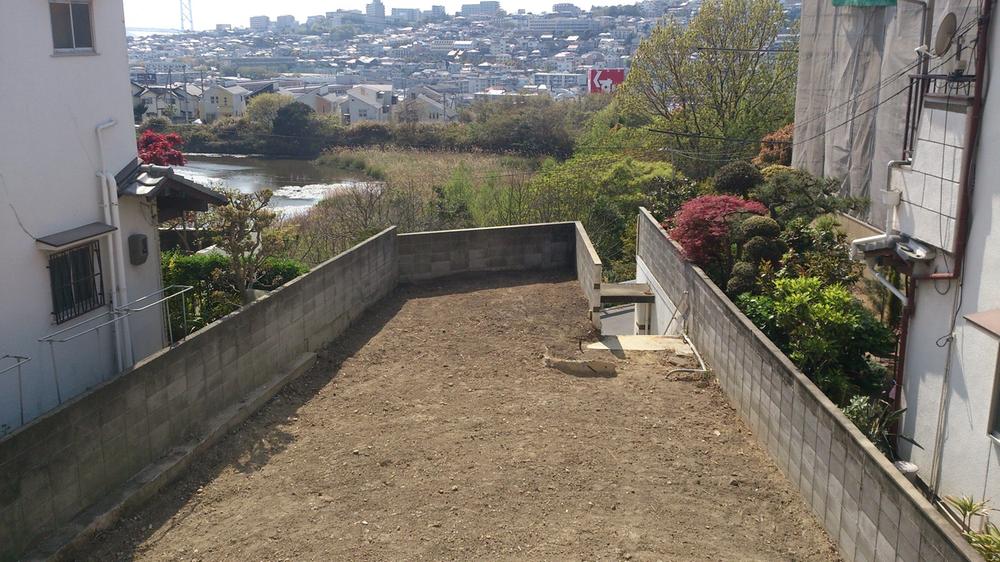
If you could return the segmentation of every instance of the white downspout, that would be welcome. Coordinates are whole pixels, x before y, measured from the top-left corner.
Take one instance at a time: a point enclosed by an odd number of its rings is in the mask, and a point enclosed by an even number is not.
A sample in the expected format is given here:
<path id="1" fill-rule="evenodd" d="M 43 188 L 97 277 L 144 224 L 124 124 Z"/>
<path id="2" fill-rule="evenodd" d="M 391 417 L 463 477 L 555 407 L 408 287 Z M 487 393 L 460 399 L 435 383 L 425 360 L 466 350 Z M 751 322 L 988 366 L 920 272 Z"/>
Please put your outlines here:
<path id="1" fill-rule="evenodd" d="M 99 174 L 103 181 L 102 198 L 106 219 L 115 229 L 110 235 L 112 247 L 109 257 L 114 287 L 113 296 L 113 313 L 117 315 L 117 309 L 128 302 L 127 282 L 124 269 L 124 256 L 121 238 L 121 227 L 117 187 L 117 183 L 107 168 L 103 134 L 106 130 L 116 125 L 116 121 L 112 119 L 96 127 L 101 164 L 101 170 Z M 134 359 L 132 355 L 132 336 L 129 323 L 129 319 L 127 315 L 121 317 L 121 339 L 116 338 L 117 351 L 119 358 L 119 372 L 134 364 Z"/>

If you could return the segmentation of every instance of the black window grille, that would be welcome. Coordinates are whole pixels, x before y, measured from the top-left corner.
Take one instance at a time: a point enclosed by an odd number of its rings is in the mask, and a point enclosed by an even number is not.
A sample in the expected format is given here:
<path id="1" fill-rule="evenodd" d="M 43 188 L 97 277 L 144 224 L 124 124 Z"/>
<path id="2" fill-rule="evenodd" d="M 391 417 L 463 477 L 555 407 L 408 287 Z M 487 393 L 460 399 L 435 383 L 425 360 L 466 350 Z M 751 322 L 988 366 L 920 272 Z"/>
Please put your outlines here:
<path id="1" fill-rule="evenodd" d="M 53 313 L 56 323 L 62 323 L 104 306 L 105 298 L 99 242 L 95 241 L 79 247 L 53 254 L 48 258 L 53 299 Z"/>

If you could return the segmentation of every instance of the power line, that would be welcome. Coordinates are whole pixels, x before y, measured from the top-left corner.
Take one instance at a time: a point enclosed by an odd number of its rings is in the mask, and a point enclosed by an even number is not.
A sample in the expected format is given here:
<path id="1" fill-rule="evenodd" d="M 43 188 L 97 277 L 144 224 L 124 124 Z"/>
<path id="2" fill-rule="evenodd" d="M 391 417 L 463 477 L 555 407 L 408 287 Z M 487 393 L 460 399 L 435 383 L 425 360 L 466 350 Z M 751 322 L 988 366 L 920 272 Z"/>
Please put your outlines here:
<path id="1" fill-rule="evenodd" d="M 792 144 L 792 141 L 766 141 L 759 139 L 746 139 L 695 133 L 689 133 L 678 131 L 656 129 L 652 128 L 648 128 L 649 132 L 692 138 L 718 140 L 740 144 Z"/>
<path id="2" fill-rule="evenodd" d="M 703 51 L 736 52 L 761 53 L 798 53 L 799 49 L 767 48 L 760 48 L 756 49 L 752 48 L 737 48 L 715 47 L 695 46 L 697 47 L 692 47 L 692 50 Z"/>

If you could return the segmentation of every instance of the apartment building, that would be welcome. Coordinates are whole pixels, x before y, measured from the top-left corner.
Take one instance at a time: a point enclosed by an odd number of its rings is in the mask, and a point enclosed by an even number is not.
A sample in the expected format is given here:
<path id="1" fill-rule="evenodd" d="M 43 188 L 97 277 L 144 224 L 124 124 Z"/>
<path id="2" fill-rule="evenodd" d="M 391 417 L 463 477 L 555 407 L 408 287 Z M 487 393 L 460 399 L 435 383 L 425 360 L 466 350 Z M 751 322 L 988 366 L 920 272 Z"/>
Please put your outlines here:
<path id="1" fill-rule="evenodd" d="M 157 226 L 159 221 L 182 209 L 200 209 L 225 199 L 173 175 L 172 170 L 143 167 L 138 160 L 130 92 L 124 85 L 129 76 L 122 2 L 93 0 L 5 1 L 0 22 L 0 51 L 19 55 L 4 58 L 4 73 L 20 79 L 0 81 L 0 97 L 15 108 L 37 108 L 8 112 L 4 128 L 18 133 L 0 136 L 0 253 L 6 261 L 0 279 L 0 434 L 9 431 L 121 372 L 166 343 L 161 305 L 154 304 L 162 294 Z M 73 84 L 72 93 L 50 86 L 54 83 Z"/>
<path id="2" fill-rule="evenodd" d="M 1000 164 L 990 151 L 1000 137 L 1000 98 L 990 94 L 1000 88 L 1000 76 L 986 72 L 990 60 L 1000 55 L 996 26 L 991 24 L 994 0 L 945 2 L 924 13 L 917 5 L 878 8 L 803 4 L 803 25 L 818 32 L 804 38 L 795 133 L 818 142 L 796 145 L 796 164 L 843 178 L 852 193 L 869 195 L 875 210 L 868 218 L 886 233 L 853 241 L 854 252 L 901 302 L 903 308 L 894 395 L 905 412 L 900 432 L 920 445 L 900 442 L 901 454 L 934 497 L 967 496 L 996 500 L 1000 495 L 1000 330 L 1000 214 Z M 848 61 L 874 71 L 871 45 L 886 40 L 878 72 L 846 85 L 823 76 L 825 65 Z M 902 277 L 901 288 L 888 282 L 884 274 L 894 270 Z M 854 38 L 838 36 L 846 26 L 861 32 Z M 868 94 L 873 83 L 881 84 L 882 94 Z M 831 37 L 837 49 L 828 53 Z M 803 85 L 801 78 L 818 77 Z"/>

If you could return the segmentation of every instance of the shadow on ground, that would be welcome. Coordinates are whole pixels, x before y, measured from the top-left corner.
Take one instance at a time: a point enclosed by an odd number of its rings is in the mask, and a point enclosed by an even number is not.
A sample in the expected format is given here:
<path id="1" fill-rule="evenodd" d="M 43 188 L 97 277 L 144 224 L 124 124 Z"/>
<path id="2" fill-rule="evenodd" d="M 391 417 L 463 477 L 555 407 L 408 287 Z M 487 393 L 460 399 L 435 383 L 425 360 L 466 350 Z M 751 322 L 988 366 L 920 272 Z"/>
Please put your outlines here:
<path id="1" fill-rule="evenodd" d="M 564 283 L 576 279 L 570 272 L 503 272 L 483 274 L 464 274 L 417 284 L 400 284 L 394 291 L 372 307 L 341 336 L 317 352 L 317 359 L 307 372 L 284 388 L 264 406 L 195 461 L 189 469 L 136 510 L 126 513 L 114 527 L 98 534 L 86 543 L 66 556 L 67 560 L 107 560 L 93 555 L 107 535 L 126 532 L 133 545 L 154 545 L 197 509 L 202 488 L 228 469 L 247 475 L 260 470 L 276 455 L 286 450 L 297 439 L 284 428 L 297 420 L 298 410 L 338 377 L 342 364 L 356 354 L 395 317 L 407 301 L 525 285 Z M 138 552 L 115 552 L 115 560 L 134 560 Z M 143 525 L 138 524 L 140 512 Z"/>

